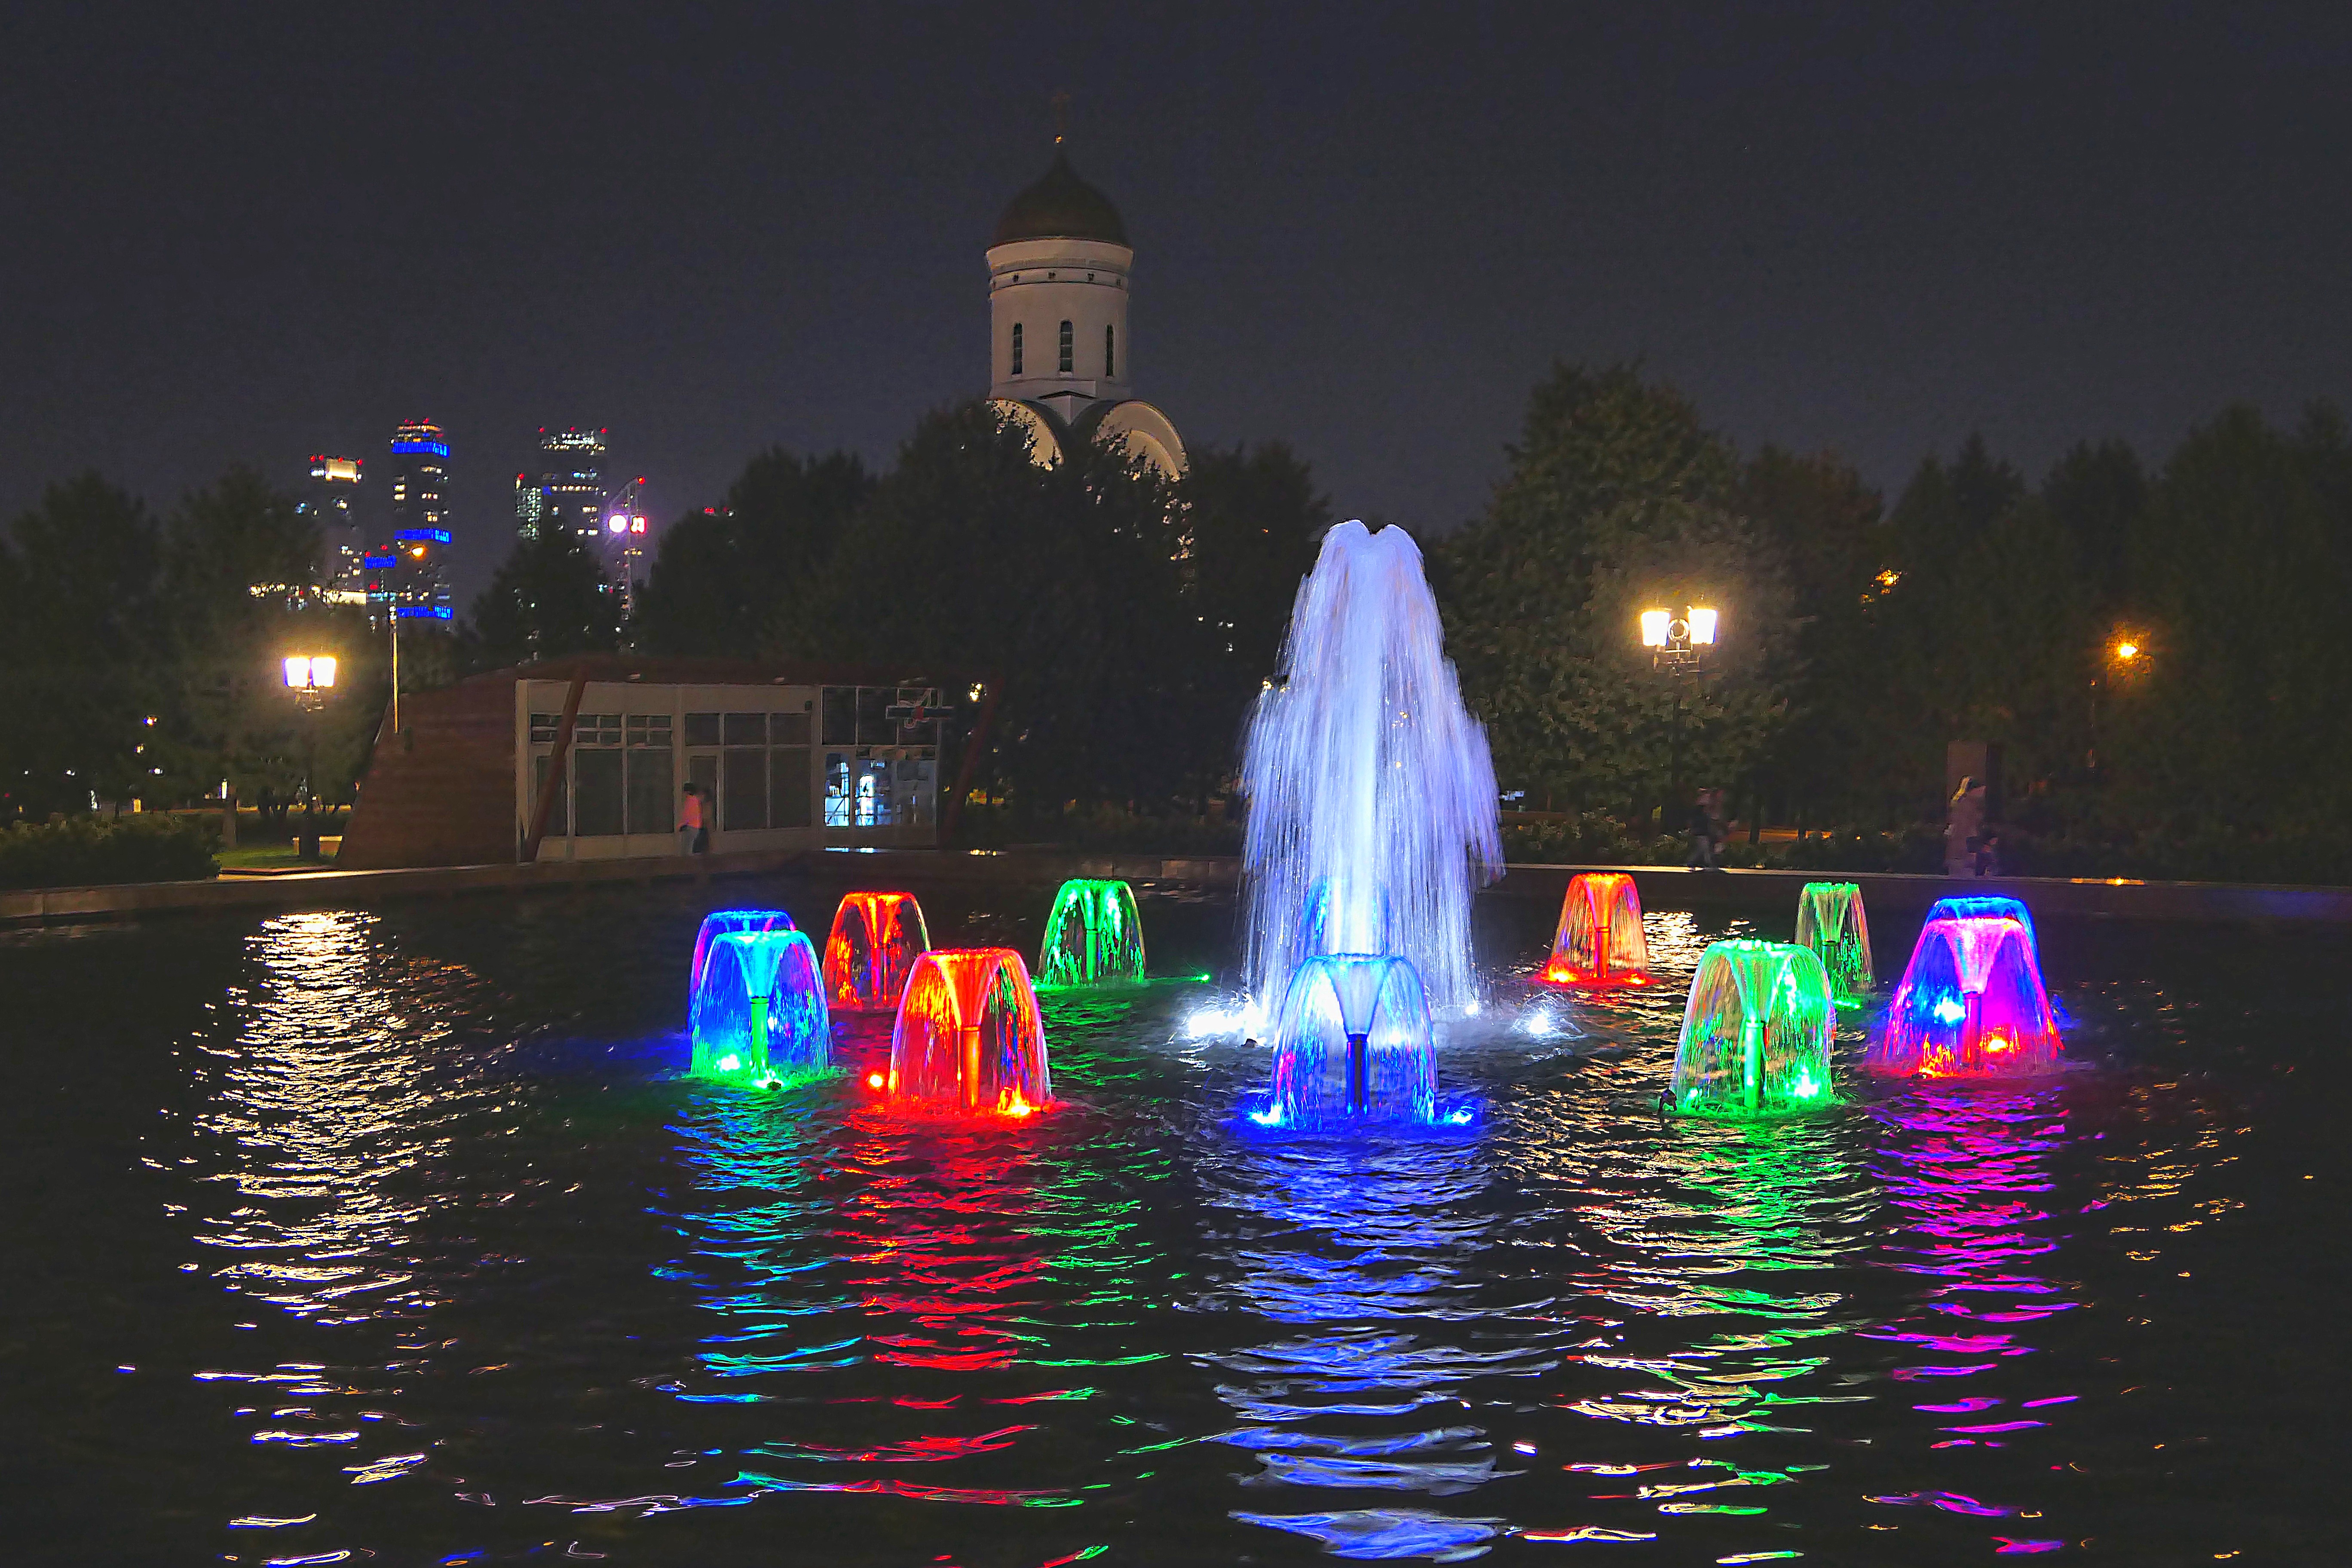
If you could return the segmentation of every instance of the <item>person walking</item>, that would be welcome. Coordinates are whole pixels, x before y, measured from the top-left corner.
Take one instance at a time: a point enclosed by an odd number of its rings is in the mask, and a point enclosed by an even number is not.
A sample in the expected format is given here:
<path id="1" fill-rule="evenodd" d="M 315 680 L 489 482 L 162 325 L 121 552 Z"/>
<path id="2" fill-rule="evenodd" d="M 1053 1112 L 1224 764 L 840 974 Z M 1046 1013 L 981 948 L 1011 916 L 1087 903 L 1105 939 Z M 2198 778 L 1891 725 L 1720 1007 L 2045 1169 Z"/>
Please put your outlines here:
<path id="1" fill-rule="evenodd" d="M 699 786 L 692 782 L 684 784 L 680 820 L 677 830 L 681 839 L 681 853 L 688 856 L 708 854 L 709 830 L 706 822 L 703 799 Z"/>
<path id="2" fill-rule="evenodd" d="M 1702 789 L 1696 794 L 1689 826 L 1691 847 L 1685 868 L 1693 871 L 1717 869 L 1721 827 L 1712 805 L 1713 790 Z"/>

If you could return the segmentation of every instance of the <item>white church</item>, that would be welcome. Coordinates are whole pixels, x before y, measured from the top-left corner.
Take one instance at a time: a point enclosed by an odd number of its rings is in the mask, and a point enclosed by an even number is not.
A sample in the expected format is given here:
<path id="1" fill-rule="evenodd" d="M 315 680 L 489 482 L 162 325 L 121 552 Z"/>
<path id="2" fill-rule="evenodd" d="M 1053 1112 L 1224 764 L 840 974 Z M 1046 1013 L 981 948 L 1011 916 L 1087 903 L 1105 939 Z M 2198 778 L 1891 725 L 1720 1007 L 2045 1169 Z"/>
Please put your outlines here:
<path id="1" fill-rule="evenodd" d="M 991 405 L 1028 429 L 1036 460 L 1050 467 L 1068 452 L 1105 436 L 1119 440 L 1129 454 L 1172 479 L 1181 474 L 1187 459 L 1175 426 L 1159 408 L 1133 396 L 1128 305 L 1133 257 L 1119 214 L 1108 197 L 1077 176 L 1057 144 L 1054 163 L 1042 178 L 1015 196 L 1001 216 L 986 255 L 990 274 L 992 359 Z"/>

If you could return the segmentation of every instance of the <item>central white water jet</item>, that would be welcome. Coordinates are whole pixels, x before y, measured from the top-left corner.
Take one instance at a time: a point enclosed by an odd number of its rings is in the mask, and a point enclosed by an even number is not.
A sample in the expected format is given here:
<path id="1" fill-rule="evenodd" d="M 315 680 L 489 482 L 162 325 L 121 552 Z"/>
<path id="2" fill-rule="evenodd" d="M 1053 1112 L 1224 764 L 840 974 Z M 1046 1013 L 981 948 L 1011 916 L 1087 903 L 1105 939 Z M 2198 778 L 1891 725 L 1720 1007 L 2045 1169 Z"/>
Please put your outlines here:
<path id="1" fill-rule="evenodd" d="M 1373 533 L 1353 520 L 1327 532 L 1317 564 L 1299 588 L 1279 670 L 1257 700 L 1247 732 L 1242 773 L 1248 807 L 1244 868 L 1250 996 L 1269 1015 L 1282 1004 L 1292 973 L 1308 955 L 1346 953 L 1405 956 L 1416 967 L 1432 1006 L 1456 1006 L 1475 999 L 1470 934 L 1471 896 L 1501 870 L 1497 796 L 1485 730 L 1465 709 L 1417 546 L 1401 527 Z"/>

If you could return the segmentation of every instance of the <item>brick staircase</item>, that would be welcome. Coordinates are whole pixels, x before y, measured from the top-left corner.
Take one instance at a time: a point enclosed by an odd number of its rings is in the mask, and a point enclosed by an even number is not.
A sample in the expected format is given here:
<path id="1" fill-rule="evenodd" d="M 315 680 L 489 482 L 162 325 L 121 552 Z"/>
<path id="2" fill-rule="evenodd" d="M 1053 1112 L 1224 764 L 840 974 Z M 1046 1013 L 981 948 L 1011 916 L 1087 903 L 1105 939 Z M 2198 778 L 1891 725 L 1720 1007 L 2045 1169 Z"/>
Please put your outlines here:
<path id="1" fill-rule="evenodd" d="M 336 865 L 342 870 L 510 863 L 518 857 L 514 773 L 515 672 L 504 670 L 469 679 L 452 687 L 404 695 L 400 705 L 404 734 L 381 732 L 349 820 Z"/>

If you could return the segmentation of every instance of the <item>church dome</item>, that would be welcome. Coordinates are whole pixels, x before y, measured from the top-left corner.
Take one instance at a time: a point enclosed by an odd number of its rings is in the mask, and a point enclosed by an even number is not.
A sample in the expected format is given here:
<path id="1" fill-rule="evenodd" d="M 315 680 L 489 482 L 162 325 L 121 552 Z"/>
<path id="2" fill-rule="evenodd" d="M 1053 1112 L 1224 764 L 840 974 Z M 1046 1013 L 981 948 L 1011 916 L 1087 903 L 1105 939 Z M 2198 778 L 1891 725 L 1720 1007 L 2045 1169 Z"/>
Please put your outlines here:
<path id="1" fill-rule="evenodd" d="M 1059 150 L 1045 176 L 1013 198 L 997 222 L 991 247 L 1018 241 L 1045 238 L 1076 238 L 1127 246 L 1128 242 L 1120 215 L 1107 196 L 1080 178 Z"/>

